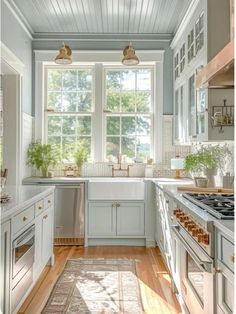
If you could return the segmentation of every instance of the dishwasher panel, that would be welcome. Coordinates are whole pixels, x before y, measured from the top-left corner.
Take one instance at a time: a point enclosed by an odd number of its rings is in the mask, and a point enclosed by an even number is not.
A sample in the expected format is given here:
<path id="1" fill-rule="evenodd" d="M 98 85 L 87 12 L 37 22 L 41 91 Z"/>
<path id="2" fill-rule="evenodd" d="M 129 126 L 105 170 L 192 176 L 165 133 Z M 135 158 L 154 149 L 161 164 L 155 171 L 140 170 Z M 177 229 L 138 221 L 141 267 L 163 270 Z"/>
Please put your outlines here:
<path id="1" fill-rule="evenodd" d="M 82 183 L 78 185 L 57 185 L 55 191 L 55 213 L 54 236 L 54 245 L 83 245 L 84 243 L 84 183 Z"/>

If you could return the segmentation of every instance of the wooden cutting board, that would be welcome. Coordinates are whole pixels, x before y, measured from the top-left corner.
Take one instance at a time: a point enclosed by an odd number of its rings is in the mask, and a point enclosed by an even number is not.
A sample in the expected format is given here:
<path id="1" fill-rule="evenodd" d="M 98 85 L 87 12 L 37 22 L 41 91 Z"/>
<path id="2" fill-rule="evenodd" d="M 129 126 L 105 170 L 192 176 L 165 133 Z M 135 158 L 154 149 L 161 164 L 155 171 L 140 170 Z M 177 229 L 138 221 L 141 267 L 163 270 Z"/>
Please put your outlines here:
<path id="1" fill-rule="evenodd" d="M 194 187 L 184 186 L 181 186 L 177 187 L 177 190 L 180 191 L 201 193 L 212 193 L 229 194 L 234 194 L 234 190 L 233 189 L 215 188 L 206 188 Z"/>

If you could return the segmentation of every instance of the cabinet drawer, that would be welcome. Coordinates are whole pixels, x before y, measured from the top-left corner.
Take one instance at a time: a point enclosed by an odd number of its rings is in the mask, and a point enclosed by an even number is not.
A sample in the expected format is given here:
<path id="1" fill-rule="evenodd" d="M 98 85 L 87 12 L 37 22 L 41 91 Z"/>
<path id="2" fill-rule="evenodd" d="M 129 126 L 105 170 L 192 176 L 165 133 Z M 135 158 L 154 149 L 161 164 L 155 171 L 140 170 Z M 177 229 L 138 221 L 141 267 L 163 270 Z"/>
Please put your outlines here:
<path id="1" fill-rule="evenodd" d="M 54 201 L 54 194 L 52 194 L 54 193 L 50 194 L 44 198 L 44 209 L 46 209 L 52 205 L 53 205 Z"/>
<path id="2" fill-rule="evenodd" d="M 29 223 L 34 219 L 34 205 L 32 205 L 17 215 L 12 218 L 12 223 L 13 233 L 15 233 L 17 232 Z"/>
<path id="3" fill-rule="evenodd" d="M 230 241 L 227 239 L 226 235 L 222 234 L 223 233 L 218 233 L 218 259 L 233 272 L 234 272 L 234 244 Z"/>
<path id="4" fill-rule="evenodd" d="M 44 201 L 42 198 L 40 201 L 36 202 L 35 209 L 35 215 L 37 216 L 41 214 L 44 210 Z"/>

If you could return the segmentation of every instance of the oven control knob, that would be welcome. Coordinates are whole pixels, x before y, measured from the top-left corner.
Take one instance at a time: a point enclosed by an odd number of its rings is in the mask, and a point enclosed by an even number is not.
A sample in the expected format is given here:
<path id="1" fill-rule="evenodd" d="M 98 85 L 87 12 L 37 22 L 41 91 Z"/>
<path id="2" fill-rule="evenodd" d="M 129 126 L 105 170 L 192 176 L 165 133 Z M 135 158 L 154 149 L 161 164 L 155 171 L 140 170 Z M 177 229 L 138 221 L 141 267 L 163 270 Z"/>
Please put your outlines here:
<path id="1" fill-rule="evenodd" d="M 180 212 L 176 213 L 176 217 L 179 218 L 181 218 L 179 217 L 185 214 L 181 211 L 178 211 Z"/>
<path id="2" fill-rule="evenodd" d="M 200 244 L 203 240 L 203 234 L 198 234 L 197 236 L 197 240 Z"/>
<path id="3" fill-rule="evenodd" d="M 191 232 L 194 237 L 197 236 L 197 228 L 192 228 Z"/>
<path id="4" fill-rule="evenodd" d="M 187 229 L 188 227 L 191 223 L 191 222 L 188 217 L 184 222 L 184 225 Z"/>
<path id="5" fill-rule="evenodd" d="M 175 215 L 180 212 L 181 212 L 181 210 L 177 208 L 173 210 L 173 214 Z"/>
<path id="6" fill-rule="evenodd" d="M 191 222 L 190 222 L 187 227 L 188 231 L 192 231 L 195 226 L 195 224 Z"/>
<path id="7" fill-rule="evenodd" d="M 209 245 L 209 234 L 205 233 L 204 235 L 203 233 L 202 239 L 202 243 L 206 245 Z"/>
<path id="8" fill-rule="evenodd" d="M 199 228 L 197 230 L 197 235 L 202 235 L 204 233 L 203 229 Z"/>
<path id="9" fill-rule="evenodd" d="M 180 222 L 182 222 L 182 223 L 187 219 L 189 218 L 184 214 L 179 217 L 180 218 Z"/>

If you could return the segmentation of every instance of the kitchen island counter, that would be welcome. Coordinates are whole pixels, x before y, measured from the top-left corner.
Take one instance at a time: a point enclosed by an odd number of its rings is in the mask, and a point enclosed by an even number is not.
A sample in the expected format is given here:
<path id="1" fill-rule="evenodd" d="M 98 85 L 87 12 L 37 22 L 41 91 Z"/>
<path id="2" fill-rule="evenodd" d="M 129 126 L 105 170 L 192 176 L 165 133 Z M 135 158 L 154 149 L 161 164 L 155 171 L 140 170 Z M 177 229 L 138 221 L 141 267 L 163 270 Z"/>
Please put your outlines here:
<path id="1" fill-rule="evenodd" d="M 1 203 L 1 223 L 5 222 L 6 221 L 26 207 L 29 206 L 37 200 L 37 199 L 42 198 L 54 190 L 54 186 L 43 186 L 33 185 L 29 186 L 23 185 L 19 185 L 21 186 L 6 186 L 2 192 L 2 194 L 5 193 L 10 194 L 8 195 L 12 198 L 7 202 L 5 203 Z"/>

